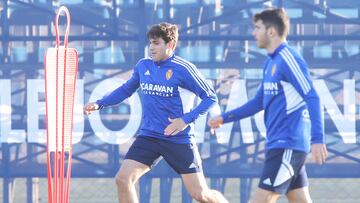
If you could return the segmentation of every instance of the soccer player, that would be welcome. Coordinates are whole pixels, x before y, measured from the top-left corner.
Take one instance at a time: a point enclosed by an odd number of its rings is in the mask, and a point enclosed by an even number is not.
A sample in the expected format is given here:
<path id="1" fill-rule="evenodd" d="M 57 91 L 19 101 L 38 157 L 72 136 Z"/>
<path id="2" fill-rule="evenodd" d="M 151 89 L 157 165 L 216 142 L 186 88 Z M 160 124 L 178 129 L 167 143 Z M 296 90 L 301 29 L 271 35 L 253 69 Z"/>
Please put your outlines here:
<path id="1" fill-rule="evenodd" d="M 217 101 L 217 97 L 213 89 L 204 79 L 194 64 L 173 54 L 178 40 L 178 29 L 175 24 L 163 23 L 157 25 L 153 25 L 147 34 L 149 41 L 149 49 L 151 57 L 139 60 L 134 69 L 132 77 L 124 84 L 108 95 L 93 103 L 89 103 L 84 106 L 84 114 L 88 115 L 92 112 L 106 107 L 118 104 L 130 96 L 140 87 L 141 102 L 143 107 L 142 124 L 138 135 L 126 155 L 116 176 L 116 180 L 118 191 L 119 202 L 133 203 L 138 201 L 135 185 L 139 178 L 151 169 L 158 162 L 160 155 L 181 177 L 191 197 L 200 202 L 228 202 L 220 192 L 208 188 L 202 170 L 202 163 L 194 137 L 193 122 L 201 115 L 205 114 Z M 202 100 L 199 105 L 192 109 L 194 102 L 195 95 L 199 96 Z"/>
<path id="2" fill-rule="evenodd" d="M 255 15 L 253 19 L 255 26 L 253 33 L 258 47 L 266 49 L 268 54 L 263 71 L 263 78 L 255 97 L 240 107 L 216 117 L 209 119 L 208 124 L 214 129 L 219 127 L 224 123 L 236 121 L 255 114 L 261 110 L 265 110 L 264 118 L 267 131 L 265 161 L 264 166 L 258 187 L 251 199 L 251 203 L 265 203 L 275 202 L 281 194 L 285 194 L 291 203 L 311 202 L 308 187 L 308 180 L 304 164 L 307 153 L 311 150 L 315 162 L 320 164 L 324 163 L 327 156 L 327 151 L 324 139 L 323 124 L 321 113 L 320 99 L 313 86 L 308 70 L 308 66 L 301 55 L 287 44 L 286 39 L 289 29 L 289 19 L 284 9 L 269 9 Z"/>

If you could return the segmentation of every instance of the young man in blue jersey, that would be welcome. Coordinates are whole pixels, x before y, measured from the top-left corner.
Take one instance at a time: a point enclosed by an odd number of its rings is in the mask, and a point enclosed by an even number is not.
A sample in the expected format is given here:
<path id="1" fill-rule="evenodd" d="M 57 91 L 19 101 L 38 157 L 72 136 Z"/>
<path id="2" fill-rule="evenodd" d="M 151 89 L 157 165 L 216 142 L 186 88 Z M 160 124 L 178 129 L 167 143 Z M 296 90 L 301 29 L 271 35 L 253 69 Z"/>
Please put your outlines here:
<path id="1" fill-rule="evenodd" d="M 308 67 L 301 55 L 286 43 L 286 39 L 289 28 L 289 18 L 283 9 L 269 9 L 255 15 L 254 20 L 255 27 L 253 33 L 258 47 L 266 49 L 268 53 L 263 72 L 263 78 L 255 97 L 240 107 L 216 117 L 210 119 L 208 123 L 214 129 L 219 127 L 224 123 L 236 121 L 255 114 L 261 110 L 265 111 L 264 118 L 267 131 L 266 144 L 265 162 L 258 188 L 250 200 L 251 203 L 268 203 L 275 202 L 281 194 L 286 194 L 290 203 L 309 203 L 311 200 L 308 189 L 308 181 L 304 164 L 307 153 L 311 150 L 313 159 L 320 164 L 324 163 L 327 156 L 327 151 L 324 139 L 323 122 L 321 116 L 320 100 L 314 88 L 309 74 Z"/>
<path id="2" fill-rule="evenodd" d="M 151 57 L 142 59 L 136 64 L 132 77 L 123 85 L 115 90 L 110 94 L 95 102 L 84 105 L 84 113 L 87 115 L 96 110 L 118 104 L 130 96 L 139 88 L 140 96 L 143 110 L 142 121 L 139 134 L 127 153 L 116 176 L 118 191 L 119 202 L 133 203 L 138 201 L 135 185 L 139 178 L 151 169 L 159 160 L 161 156 L 176 172 L 180 174 L 188 191 L 193 198 L 200 202 L 219 202 L 224 203 L 228 202 L 220 192 L 209 189 L 203 175 L 201 159 L 194 138 L 194 121 L 201 115 L 205 114 L 218 100 L 212 87 L 207 83 L 194 64 L 174 55 L 178 39 L 178 30 L 176 26 L 168 23 L 162 23 L 151 27 L 147 34 L 149 41 L 149 49 Z M 199 96 L 202 100 L 199 105 L 193 108 L 195 96 Z"/>

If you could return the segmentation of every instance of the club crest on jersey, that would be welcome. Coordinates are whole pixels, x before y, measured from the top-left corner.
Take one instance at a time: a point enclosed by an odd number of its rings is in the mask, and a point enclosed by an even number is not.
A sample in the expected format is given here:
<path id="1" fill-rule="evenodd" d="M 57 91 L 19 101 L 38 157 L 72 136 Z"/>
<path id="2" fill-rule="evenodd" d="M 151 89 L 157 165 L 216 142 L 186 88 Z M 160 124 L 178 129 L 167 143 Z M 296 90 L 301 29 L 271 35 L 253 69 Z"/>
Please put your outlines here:
<path id="1" fill-rule="evenodd" d="M 273 77 L 276 71 L 276 65 L 275 63 L 272 67 L 271 72 L 271 74 Z"/>
<path id="2" fill-rule="evenodd" d="M 166 73 L 166 79 L 168 80 L 172 77 L 173 73 L 172 69 L 168 69 L 168 71 Z"/>

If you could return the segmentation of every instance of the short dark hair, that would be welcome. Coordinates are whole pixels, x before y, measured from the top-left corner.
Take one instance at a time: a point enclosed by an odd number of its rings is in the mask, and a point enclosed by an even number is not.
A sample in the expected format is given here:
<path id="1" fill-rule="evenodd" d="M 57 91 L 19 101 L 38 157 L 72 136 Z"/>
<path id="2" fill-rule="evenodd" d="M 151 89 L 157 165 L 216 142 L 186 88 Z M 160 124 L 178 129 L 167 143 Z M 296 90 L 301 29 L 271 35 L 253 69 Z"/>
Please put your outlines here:
<path id="1" fill-rule="evenodd" d="M 285 10 L 281 8 L 271 8 L 273 9 L 268 9 L 256 14 L 253 19 L 255 23 L 256 22 L 260 20 L 262 21 L 266 28 L 272 27 L 276 29 L 280 37 L 285 37 L 288 35 L 289 31 L 290 21 L 288 16 Z"/>
<path id="2" fill-rule="evenodd" d="M 171 41 L 172 40 L 174 41 L 174 45 L 173 49 L 175 49 L 178 41 L 178 29 L 176 25 L 164 22 L 159 24 L 153 25 L 147 33 L 147 37 L 148 39 L 161 38 L 167 43 Z"/>

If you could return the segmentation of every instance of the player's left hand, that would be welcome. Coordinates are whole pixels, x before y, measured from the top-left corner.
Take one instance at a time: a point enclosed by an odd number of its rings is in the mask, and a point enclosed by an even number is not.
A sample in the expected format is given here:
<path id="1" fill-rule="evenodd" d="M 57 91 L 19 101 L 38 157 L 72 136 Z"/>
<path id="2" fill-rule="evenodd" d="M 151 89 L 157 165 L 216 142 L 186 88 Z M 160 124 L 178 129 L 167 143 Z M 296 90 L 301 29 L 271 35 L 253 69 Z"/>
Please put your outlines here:
<path id="1" fill-rule="evenodd" d="M 164 134 L 167 136 L 173 136 L 177 134 L 185 129 L 187 125 L 182 118 L 176 118 L 174 119 L 168 118 L 170 122 L 170 123 L 166 128 L 164 131 Z"/>
<path id="2" fill-rule="evenodd" d="M 312 144 L 311 150 L 313 159 L 316 163 L 321 164 L 325 163 L 326 158 L 328 155 L 327 149 L 325 144 L 324 144 L 318 143 L 320 144 Z"/>

